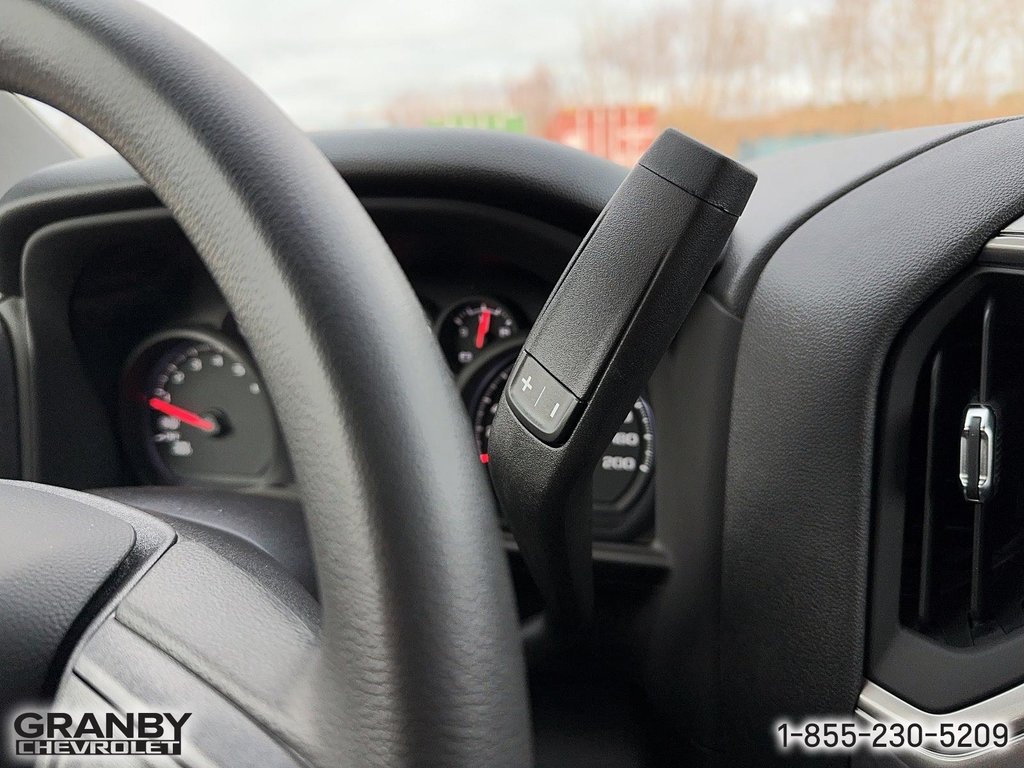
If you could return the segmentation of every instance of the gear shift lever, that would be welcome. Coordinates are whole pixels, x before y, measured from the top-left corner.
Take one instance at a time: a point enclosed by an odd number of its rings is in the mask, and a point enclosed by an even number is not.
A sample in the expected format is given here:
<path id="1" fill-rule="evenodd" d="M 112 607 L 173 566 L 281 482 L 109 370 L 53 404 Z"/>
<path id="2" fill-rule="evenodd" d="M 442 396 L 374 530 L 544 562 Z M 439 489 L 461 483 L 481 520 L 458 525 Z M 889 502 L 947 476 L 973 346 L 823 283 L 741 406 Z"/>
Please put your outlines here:
<path id="1" fill-rule="evenodd" d="M 676 131 L 667 130 L 656 140 L 619 187 L 565 270 L 537 320 L 514 367 L 489 435 L 489 467 L 496 494 L 526 563 L 545 599 L 549 621 L 561 630 L 574 631 L 589 622 L 593 605 L 590 486 L 593 467 L 689 312 L 721 252 L 754 187 L 756 176 L 744 167 Z"/>

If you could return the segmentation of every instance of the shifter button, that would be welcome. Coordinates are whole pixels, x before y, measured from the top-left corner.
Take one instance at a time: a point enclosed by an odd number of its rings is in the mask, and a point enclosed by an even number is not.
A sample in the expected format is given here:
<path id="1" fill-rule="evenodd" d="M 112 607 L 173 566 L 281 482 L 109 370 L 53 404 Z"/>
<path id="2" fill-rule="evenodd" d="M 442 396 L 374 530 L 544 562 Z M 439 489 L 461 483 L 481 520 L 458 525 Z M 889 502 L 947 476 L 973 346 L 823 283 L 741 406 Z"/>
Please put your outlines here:
<path id="1" fill-rule="evenodd" d="M 512 410 L 527 429 L 544 442 L 555 443 L 563 433 L 579 403 L 568 389 L 528 354 L 524 352 L 506 388 L 506 395 Z"/>

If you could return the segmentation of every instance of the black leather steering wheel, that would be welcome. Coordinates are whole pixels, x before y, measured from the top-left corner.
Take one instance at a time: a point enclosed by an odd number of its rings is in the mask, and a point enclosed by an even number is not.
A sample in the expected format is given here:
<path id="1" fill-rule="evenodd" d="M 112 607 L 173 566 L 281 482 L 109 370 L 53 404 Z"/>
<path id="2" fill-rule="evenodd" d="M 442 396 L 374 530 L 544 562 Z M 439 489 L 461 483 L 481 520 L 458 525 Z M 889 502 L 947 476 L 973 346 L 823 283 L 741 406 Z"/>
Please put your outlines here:
<path id="1" fill-rule="evenodd" d="M 390 251 L 356 198 L 310 141 L 244 77 L 198 41 L 155 13 L 128 0 L 4 0 L 0 28 L 0 87 L 40 99 L 75 117 L 115 147 L 145 178 L 194 244 L 231 306 L 259 364 L 278 412 L 299 484 L 315 556 L 321 611 L 306 669 L 271 704 L 255 711 L 245 702 L 246 676 L 277 660 L 253 658 L 224 627 L 249 608 L 233 602 L 231 612 L 188 615 L 163 643 L 161 622 L 150 621 L 151 640 L 231 699 L 300 757 L 316 765 L 522 766 L 531 761 L 531 738 L 518 626 L 491 493 L 472 446 L 468 425 L 419 304 Z M 191 627 L 202 636 L 200 653 L 189 644 Z M 136 602 L 147 599 L 147 590 L 136 588 Z"/>

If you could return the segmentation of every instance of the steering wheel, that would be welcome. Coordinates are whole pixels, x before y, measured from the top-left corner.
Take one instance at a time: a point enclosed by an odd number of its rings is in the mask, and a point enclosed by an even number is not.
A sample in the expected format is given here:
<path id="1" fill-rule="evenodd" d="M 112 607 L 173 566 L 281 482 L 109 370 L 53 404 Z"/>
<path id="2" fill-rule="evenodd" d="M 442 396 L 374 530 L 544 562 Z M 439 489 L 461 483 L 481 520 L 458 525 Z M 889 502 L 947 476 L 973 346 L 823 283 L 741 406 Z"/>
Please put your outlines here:
<path id="1" fill-rule="evenodd" d="M 293 593 L 271 578 L 253 578 L 214 550 L 180 536 L 148 559 L 130 556 L 159 526 L 86 495 L 9 482 L 1 487 L 6 527 L 54 537 L 83 528 L 112 531 L 110 537 L 80 536 L 67 568 L 86 567 L 111 576 L 83 614 L 66 616 L 61 594 L 22 580 L 0 602 L 0 626 L 29 609 L 44 624 L 55 612 L 68 627 L 90 626 L 84 644 L 100 624 L 116 622 L 164 653 L 307 764 L 326 765 L 522 766 L 531 762 L 531 736 L 519 629 L 492 496 L 442 358 L 405 276 L 358 200 L 314 146 L 259 90 L 207 47 L 151 10 L 127 0 L 5 0 L 0 28 L 0 87 L 42 100 L 81 121 L 118 150 L 143 176 L 189 237 L 238 319 L 277 409 L 298 482 L 315 558 L 321 608 L 308 611 L 287 604 Z M 0 538 L 0 561 L 17 562 L 25 553 L 8 550 L 24 537 Z M 120 551 L 113 565 L 103 562 L 103 547 Z M 133 669 L 141 685 L 159 669 Z"/>

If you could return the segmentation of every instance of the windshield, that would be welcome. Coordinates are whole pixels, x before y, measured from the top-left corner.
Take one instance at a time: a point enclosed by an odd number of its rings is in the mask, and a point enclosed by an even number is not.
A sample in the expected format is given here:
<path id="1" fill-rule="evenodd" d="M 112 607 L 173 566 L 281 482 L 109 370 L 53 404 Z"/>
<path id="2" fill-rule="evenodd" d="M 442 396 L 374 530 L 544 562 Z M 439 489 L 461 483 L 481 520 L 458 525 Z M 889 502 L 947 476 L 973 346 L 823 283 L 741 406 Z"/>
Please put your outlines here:
<path id="1" fill-rule="evenodd" d="M 880 130 L 985 118 L 1024 111 L 1024 19 L 1017 0 L 685 0 L 657 3 L 634 0 L 448 0 L 426 6 L 406 0 L 289 0 L 280 4 L 250 0 L 145 0 L 150 5 L 204 39 L 255 81 L 303 128 L 457 126 L 533 134 L 558 141 L 629 165 L 661 129 L 671 125 L 743 161 L 795 145 Z M 102 152 L 106 146 L 66 118 L 43 109 L 45 117 L 82 155 Z"/>

